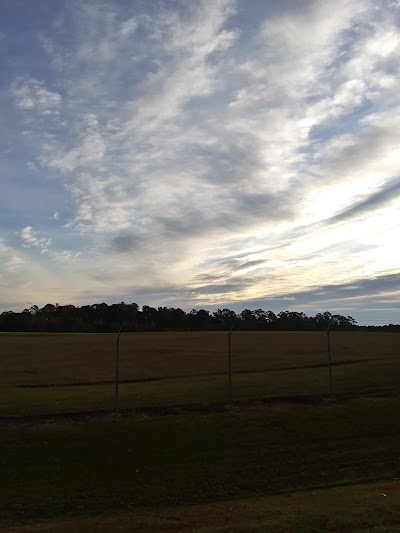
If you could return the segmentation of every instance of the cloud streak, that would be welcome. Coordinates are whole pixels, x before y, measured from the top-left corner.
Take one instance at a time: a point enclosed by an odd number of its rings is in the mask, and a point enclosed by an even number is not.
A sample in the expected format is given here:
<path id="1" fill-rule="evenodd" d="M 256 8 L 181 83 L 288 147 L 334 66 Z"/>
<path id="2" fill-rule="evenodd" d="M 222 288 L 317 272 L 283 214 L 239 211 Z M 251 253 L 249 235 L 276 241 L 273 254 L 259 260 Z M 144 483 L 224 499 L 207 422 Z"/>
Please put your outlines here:
<path id="1" fill-rule="evenodd" d="M 367 214 L 371 211 L 381 208 L 387 203 L 395 201 L 400 196 L 400 180 L 397 178 L 384 185 L 381 189 L 367 197 L 367 198 L 354 204 L 343 211 L 325 221 L 326 224 L 332 224 L 340 222 L 344 222 L 354 217 Z"/>

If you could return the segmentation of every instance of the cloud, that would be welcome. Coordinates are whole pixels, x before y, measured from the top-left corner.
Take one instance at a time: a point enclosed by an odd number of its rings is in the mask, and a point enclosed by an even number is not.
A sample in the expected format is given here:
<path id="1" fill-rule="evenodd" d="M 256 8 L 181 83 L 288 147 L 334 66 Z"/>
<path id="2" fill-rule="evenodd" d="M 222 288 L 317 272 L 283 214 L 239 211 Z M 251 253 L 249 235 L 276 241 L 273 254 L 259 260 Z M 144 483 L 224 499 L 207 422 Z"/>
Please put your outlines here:
<path id="1" fill-rule="evenodd" d="M 11 93 L 15 101 L 15 105 L 22 111 L 35 111 L 42 115 L 50 115 L 58 112 L 62 99 L 61 94 L 55 91 L 53 92 L 46 88 L 44 80 L 42 81 L 30 78 L 19 78 L 13 82 L 11 89 Z"/>
<path id="2" fill-rule="evenodd" d="M 31 248 L 33 247 L 41 249 L 41 253 L 46 253 L 51 245 L 52 244 L 51 239 L 44 237 L 39 237 L 40 233 L 33 230 L 32 226 L 25 226 L 21 231 L 17 233 L 17 235 L 21 243 L 24 248 Z"/>
<path id="3" fill-rule="evenodd" d="M 400 194 L 400 180 L 397 178 L 388 182 L 376 192 L 370 195 L 365 199 L 354 204 L 345 210 L 323 222 L 327 224 L 332 224 L 345 221 L 357 216 L 368 214 L 370 211 L 375 210 L 396 199 Z"/>
<path id="4" fill-rule="evenodd" d="M 51 238 L 41 236 L 41 232 L 33 230 L 32 226 L 26 226 L 16 234 L 23 248 L 38 248 L 43 256 L 58 264 L 65 263 L 70 263 L 78 259 L 82 255 L 82 251 L 64 250 L 57 250 L 52 248 L 53 244 Z M 23 263 L 23 260 L 15 256 L 12 264 L 16 267 Z"/>
<path id="5" fill-rule="evenodd" d="M 263 265 L 267 262 L 263 259 L 259 259 L 261 260 L 257 260 L 247 261 L 243 263 L 239 264 L 233 264 L 231 267 L 231 272 L 236 272 L 238 271 L 252 269 L 253 267 L 257 267 L 261 265 Z"/>
<path id="6" fill-rule="evenodd" d="M 14 255 L 12 255 L 9 259 L 4 262 L 3 265 L 4 271 L 11 273 L 12 273 L 18 270 L 24 263 L 24 259 L 18 256 Z"/>
<path id="7" fill-rule="evenodd" d="M 136 236 L 132 234 L 128 234 L 126 235 L 122 235 L 112 238 L 111 243 L 111 248 L 113 251 L 121 253 L 126 252 L 131 252 L 141 244 L 144 240 L 140 236 Z"/>
<path id="8" fill-rule="evenodd" d="M 0 238 L 0 258 L 2 266 L 2 273 L 7 274 L 17 272 L 24 263 L 24 259 L 8 246 L 4 240 Z M 4 274 L 0 273 L 0 278 L 2 278 Z"/>
<path id="9" fill-rule="evenodd" d="M 400 273 L 396 272 L 397 273 L 387 274 L 366 279 L 360 279 L 338 285 L 334 284 L 322 285 L 311 290 L 299 292 L 293 295 L 298 302 L 303 305 L 305 304 L 310 305 L 310 301 L 314 303 L 319 302 L 343 302 L 347 300 L 351 301 L 355 304 L 365 305 L 365 300 L 374 301 L 382 300 L 392 295 L 400 296 Z"/>
<path id="10" fill-rule="evenodd" d="M 118 13 L 112 9 L 101 10 L 101 18 L 89 7 L 83 8 L 79 17 L 84 23 L 84 28 L 78 27 L 77 49 L 74 55 L 65 54 L 63 68 L 75 82 L 66 89 L 66 97 L 71 99 L 78 110 L 83 102 L 85 107 L 94 110 L 86 114 L 96 118 L 91 125 L 85 125 L 85 112 L 77 113 L 78 119 L 67 134 L 72 140 L 68 149 L 54 139 L 44 147 L 40 159 L 43 166 L 66 173 L 75 172 L 77 177 L 68 189 L 76 205 L 77 214 L 71 225 L 83 230 L 107 231 L 128 228 L 134 215 L 141 217 L 140 211 L 153 211 L 154 195 L 144 187 L 149 178 L 153 182 L 158 181 L 159 194 L 178 193 L 178 181 L 186 183 L 181 195 L 186 197 L 188 191 L 201 186 L 202 176 L 187 167 L 185 133 L 180 115 L 193 98 L 210 95 L 218 86 L 218 68 L 208 63 L 212 57 L 214 62 L 217 54 L 222 54 L 234 43 L 235 33 L 224 28 L 226 21 L 234 12 L 233 1 L 200 2 L 193 6 L 175 11 L 156 10 L 151 19 L 144 15 L 118 22 Z M 104 112 L 98 108 L 96 100 L 99 96 L 93 86 L 94 80 L 101 76 L 111 58 L 128 53 L 132 39 L 140 30 L 142 43 L 136 51 L 136 60 L 131 61 L 129 54 L 114 64 L 112 77 L 97 84 L 110 92 L 110 98 L 103 94 L 102 100 Z M 117 105 L 111 96 L 114 84 L 120 76 L 127 77 L 125 84 L 131 83 L 127 65 L 137 79 L 128 93 L 124 90 Z M 92 63 L 90 81 L 78 69 L 86 59 Z M 173 165 L 162 178 L 157 161 L 167 159 Z M 51 55 L 56 53 L 54 44 L 46 50 Z M 107 54 L 99 54 L 99 50 L 106 50 Z"/>
<path id="11" fill-rule="evenodd" d="M 81 252 L 76 252 L 69 250 L 56 251 L 54 250 L 51 250 L 47 251 L 47 256 L 52 260 L 57 263 L 70 263 L 75 260 L 78 259 L 81 254 Z"/>
<path id="12" fill-rule="evenodd" d="M 358 314 L 368 316 L 371 311 L 376 323 L 378 318 L 386 309 L 390 309 L 390 302 L 394 303 L 393 309 L 398 313 L 399 308 L 400 284 L 400 273 L 396 273 L 378 276 L 367 279 L 358 279 L 345 283 L 320 285 L 309 290 L 278 294 L 248 300 L 248 305 L 252 308 L 261 307 L 265 308 L 281 309 L 280 301 L 290 301 L 295 302 L 289 307 L 293 310 L 317 312 L 324 310 L 338 311 Z"/>

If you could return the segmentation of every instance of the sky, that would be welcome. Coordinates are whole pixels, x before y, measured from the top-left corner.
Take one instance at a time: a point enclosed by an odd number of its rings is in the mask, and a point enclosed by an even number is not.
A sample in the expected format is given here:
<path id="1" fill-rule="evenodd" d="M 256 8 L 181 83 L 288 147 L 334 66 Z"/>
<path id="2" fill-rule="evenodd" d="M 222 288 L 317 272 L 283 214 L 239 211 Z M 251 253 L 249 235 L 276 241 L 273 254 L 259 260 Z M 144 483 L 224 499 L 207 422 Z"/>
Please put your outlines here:
<path id="1" fill-rule="evenodd" d="M 0 7 L 0 312 L 49 303 L 82 305 L 103 302 L 215 310 L 219 307 L 302 311 L 308 314 L 327 311 L 353 316 L 360 323 L 400 322 L 400 313 L 400 41 L 400 0 L 281 0 L 156 0 L 78 0 L 2 0 Z"/>

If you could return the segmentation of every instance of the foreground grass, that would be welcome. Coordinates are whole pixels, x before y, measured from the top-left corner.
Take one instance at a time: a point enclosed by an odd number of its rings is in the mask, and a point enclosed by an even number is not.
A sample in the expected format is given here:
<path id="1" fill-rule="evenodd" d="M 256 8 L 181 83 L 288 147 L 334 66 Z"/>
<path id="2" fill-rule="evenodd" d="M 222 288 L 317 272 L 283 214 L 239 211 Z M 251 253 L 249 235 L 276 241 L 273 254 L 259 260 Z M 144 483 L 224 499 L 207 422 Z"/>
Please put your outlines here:
<path id="1" fill-rule="evenodd" d="M 63 520 L 35 526 L 20 526 L 8 528 L 10 532 L 30 532 L 35 533 L 53 531 L 68 533 L 83 531 L 163 531 L 167 532 L 182 531 L 196 531 L 200 533 L 225 532 L 250 533 L 273 532 L 277 533 L 321 531 L 390 532 L 397 530 L 400 524 L 400 492 L 397 482 L 385 482 L 371 483 L 310 491 L 293 492 L 288 494 L 228 501 L 208 504 L 162 509 L 155 512 L 146 508 L 138 511 L 132 509 L 122 512 L 94 517 Z"/>
<path id="2" fill-rule="evenodd" d="M 395 478 L 400 477 L 400 398 L 354 400 L 344 403 L 329 403 L 316 406 L 291 406 L 261 407 L 216 414 L 155 417 L 107 417 L 86 423 L 26 425 L 2 428 L 0 438 L 3 501 L 0 518 L 3 527 L 25 527 L 30 531 L 52 530 L 67 531 L 87 530 L 185 531 L 195 529 L 202 531 L 302 531 L 322 530 L 343 531 L 377 527 L 376 531 L 395 531 L 400 525 L 398 513 L 399 491 Z"/>

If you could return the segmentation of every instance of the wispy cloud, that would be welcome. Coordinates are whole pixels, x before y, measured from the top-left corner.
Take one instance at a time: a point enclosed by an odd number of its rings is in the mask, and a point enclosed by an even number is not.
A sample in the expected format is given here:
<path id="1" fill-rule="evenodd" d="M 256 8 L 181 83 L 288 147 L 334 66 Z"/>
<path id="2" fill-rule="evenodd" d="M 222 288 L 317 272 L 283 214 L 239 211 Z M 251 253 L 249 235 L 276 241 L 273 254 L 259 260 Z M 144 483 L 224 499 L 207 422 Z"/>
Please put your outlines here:
<path id="1" fill-rule="evenodd" d="M 58 92 L 49 90 L 45 85 L 45 82 L 39 80 L 26 78 L 19 78 L 12 84 L 11 93 L 15 101 L 17 108 L 23 111 L 35 111 L 41 114 L 46 115 L 57 113 L 62 100 L 61 96 Z"/>
<path id="2" fill-rule="evenodd" d="M 51 239 L 40 236 L 39 232 L 33 230 L 32 226 L 25 226 L 21 231 L 17 233 L 17 235 L 23 247 L 28 248 L 34 247 L 40 249 L 42 253 L 46 253 L 51 245 Z"/>
<path id="3" fill-rule="evenodd" d="M 325 221 L 325 222 L 330 224 L 339 222 L 343 222 L 356 216 L 367 215 L 369 212 L 384 206 L 389 202 L 393 202 L 397 200 L 400 195 L 400 181 L 398 178 L 391 180 L 382 187 L 376 192 L 368 196 L 367 198 L 355 203 L 343 211 Z"/>
<path id="4" fill-rule="evenodd" d="M 57 263 L 63 263 L 61 262 L 70 263 L 78 258 L 81 254 L 81 252 L 79 252 L 68 250 L 57 251 L 55 250 L 48 250 L 47 253 L 48 257 Z"/>
<path id="5" fill-rule="evenodd" d="M 78 258 L 82 252 L 69 250 L 58 250 L 52 249 L 52 238 L 44 237 L 39 231 L 35 231 L 31 226 L 27 226 L 17 233 L 20 242 L 23 248 L 36 248 L 40 250 L 40 253 L 57 263 L 70 262 Z M 14 264 L 17 266 L 23 262 L 19 257 L 14 257 Z"/>

